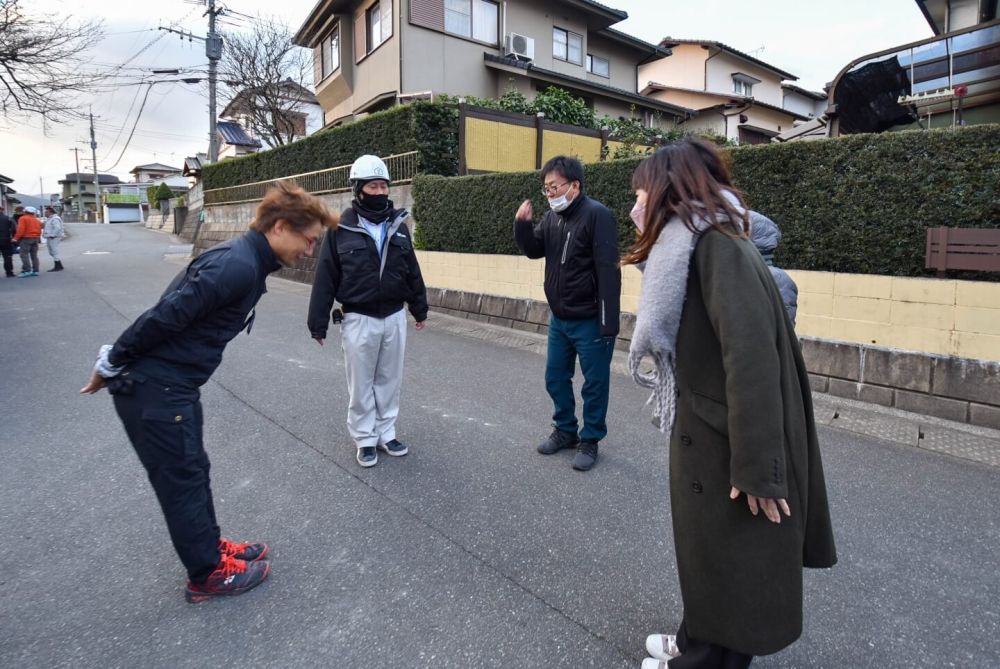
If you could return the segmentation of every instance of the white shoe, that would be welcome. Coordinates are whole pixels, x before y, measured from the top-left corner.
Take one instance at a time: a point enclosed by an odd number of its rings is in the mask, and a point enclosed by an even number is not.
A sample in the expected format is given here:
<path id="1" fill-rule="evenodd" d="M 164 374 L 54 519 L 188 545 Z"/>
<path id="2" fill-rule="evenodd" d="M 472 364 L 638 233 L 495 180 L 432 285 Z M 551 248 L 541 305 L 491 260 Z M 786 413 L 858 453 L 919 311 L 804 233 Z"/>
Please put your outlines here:
<path id="1" fill-rule="evenodd" d="M 681 653 L 676 644 L 676 636 L 672 635 L 652 634 L 647 637 L 645 644 L 646 649 L 652 658 L 666 662 L 681 655 Z"/>
<path id="2" fill-rule="evenodd" d="M 645 658 L 642 663 L 641 669 L 668 669 L 667 661 L 660 660 L 652 658 Z"/>

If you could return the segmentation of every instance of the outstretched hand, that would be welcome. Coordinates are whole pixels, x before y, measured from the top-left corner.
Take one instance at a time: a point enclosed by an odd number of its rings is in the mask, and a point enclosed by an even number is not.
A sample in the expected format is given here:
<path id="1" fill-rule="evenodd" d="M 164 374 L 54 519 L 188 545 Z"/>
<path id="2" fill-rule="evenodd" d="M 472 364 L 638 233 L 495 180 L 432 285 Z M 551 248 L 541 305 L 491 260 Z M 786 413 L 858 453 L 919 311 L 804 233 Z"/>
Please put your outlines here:
<path id="1" fill-rule="evenodd" d="M 785 499 L 781 498 L 765 498 L 753 496 L 748 493 L 746 494 L 748 506 L 752 514 L 756 516 L 759 510 L 763 510 L 767 519 L 774 523 L 780 524 L 781 520 L 779 510 L 784 513 L 787 518 L 791 516 L 790 509 Z M 730 499 L 735 500 L 743 493 L 735 486 L 731 488 Z"/>
<path id="2" fill-rule="evenodd" d="M 92 372 L 87 384 L 80 390 L 80 394 L 94 394 L 106 386 L 107 380 L 95 370 Z"/>
<path id="3" fill-rule="evenodd" d="M 516 214 L 516 220 L 533 220 L 533 210 L 531 201 L 526 199 L 519 207 Z"/>
<path id="4" fill-rule="evenodd" d="M 424 321 L 415 322 L 415 326 L 414 324 L 415 329 L 419 331 L 424 329 L 426 325 L 426 320 Z"/>

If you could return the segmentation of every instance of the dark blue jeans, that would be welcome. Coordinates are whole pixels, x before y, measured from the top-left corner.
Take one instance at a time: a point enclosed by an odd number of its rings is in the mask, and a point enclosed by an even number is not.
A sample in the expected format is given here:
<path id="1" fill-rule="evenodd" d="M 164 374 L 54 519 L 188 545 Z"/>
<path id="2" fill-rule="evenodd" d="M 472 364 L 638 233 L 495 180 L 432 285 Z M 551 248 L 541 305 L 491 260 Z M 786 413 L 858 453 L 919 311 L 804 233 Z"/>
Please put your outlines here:
<path id="1" fill-rule="evenodd" d="M 113 395 L 115 407 L 136 452 L 147 473 L 163 512 L 173 545 L 192 582 L 202 582 L 216 567 L 220 559 L 218 548 L 220 532 L 216 519 L 209 478 L 210 463 L 202 442 L 203 416 L 199 390 L 166 385 L 133 371 L 124 373 L 109 382 L 108 390 Z"/>
<path id="2" fill-rule="evenodd" d="M 575 398 L 572 384 L 577 356 L 585 379 L 582 389 L 583 409 L 583 429 L 579 433 L 580 439 L 598 441 L 607 435 L 606 417 L 609 399 L 610 377 L 610 364 L 614 349 L 614 337 L 601 337 L 598 319 L 565 320 L 550 314 L 546 374 L 546 388 L 554 404 L 553 424 L 560 430 L 574 434 L 578 433 L 578 423 L 575 411 Z"/>

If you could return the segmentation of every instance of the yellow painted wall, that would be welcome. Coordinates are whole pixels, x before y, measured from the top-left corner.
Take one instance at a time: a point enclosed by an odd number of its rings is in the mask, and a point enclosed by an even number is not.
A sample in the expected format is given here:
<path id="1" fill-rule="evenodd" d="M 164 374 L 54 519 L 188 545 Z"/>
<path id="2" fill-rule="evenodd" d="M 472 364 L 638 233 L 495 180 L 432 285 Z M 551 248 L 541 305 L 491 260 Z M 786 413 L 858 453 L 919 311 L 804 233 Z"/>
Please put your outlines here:
<path id="1" fill-rule="evenodd" d="M 1000 283 L 859 275 L 789 270 L 799 289 L 797 333 L 803 336 L 868 344 L 882 347 L 1000 362 Z M 468 254 L 418 251 L 419 260 L 427 286 L 504 296 L 544 300 L 543 281 L 544 261 L 517 256 Z M 630 266 L 623 269 L 622 311 L 636 312 L 642 274 Z"/>
<path id="2" fill-rule="evenodd" d="M 470 117 L 466 119 L 465 152 L 467 170 L 499 172 L 530 171 L 535 169 L 537 132 L 535 128 Z M 550 130 L 543 130 L 542 163 L 557 155 L 577 156 L 584 163 L 599 162 L 601 158 L 601 138 Z"/>
<path id="3" fill-rule="evenodd" d="M 466 165 L 468 170 L 506 172 L 521 171 L 530 171 L 535 169 L 535 145 L 536 129 L 474 118 L 466 118 Z"/>

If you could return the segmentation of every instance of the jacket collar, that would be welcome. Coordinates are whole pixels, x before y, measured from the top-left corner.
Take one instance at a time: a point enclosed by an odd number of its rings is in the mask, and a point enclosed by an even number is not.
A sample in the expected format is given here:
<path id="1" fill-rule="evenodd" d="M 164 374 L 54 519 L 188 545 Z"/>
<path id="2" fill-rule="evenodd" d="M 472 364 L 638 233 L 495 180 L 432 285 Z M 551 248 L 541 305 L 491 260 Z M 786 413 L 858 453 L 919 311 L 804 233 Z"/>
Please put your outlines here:
<path id="1" fill-rule="evenodd" d="M 588 198 L 581 192 L 570 204 L 566 209 L 561 212 L 557 212 L 557 214 L 565 219 L 569 219 L 572 218 L 580 207 L 583 201 L 584 201 Z"/>
<path id="2" fill-rule="evenodd" d="M 270 245 L 265 236 L 255 230 L 250 230 L 246 233 L 246 237 L 265 271 L 269 274 L 281 268 L 282 266 Z"/>

